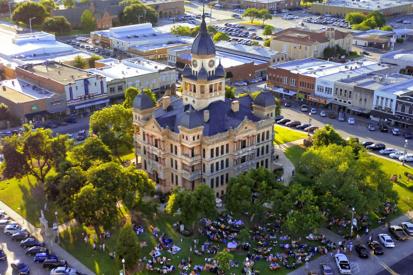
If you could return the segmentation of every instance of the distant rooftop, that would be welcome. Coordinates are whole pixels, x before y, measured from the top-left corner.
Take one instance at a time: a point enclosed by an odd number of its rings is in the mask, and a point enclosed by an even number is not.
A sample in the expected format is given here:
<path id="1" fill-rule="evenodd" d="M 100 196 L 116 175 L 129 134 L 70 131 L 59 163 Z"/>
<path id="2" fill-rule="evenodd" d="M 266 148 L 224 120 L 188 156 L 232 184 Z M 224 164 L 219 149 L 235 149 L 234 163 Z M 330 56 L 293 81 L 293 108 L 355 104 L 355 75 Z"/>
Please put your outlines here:
<path id="1" fill-rule="evenodd" d="M 412 0 L 355 0 L 357 1 L 351 0 L 329 0 L 325 5 L 355 8 L 373 10 L 377 10 L 399 6 L 408 4 L 412 4 Z"/>
<path id="2" fill-rule="evenodd" d="M 397 51 L 393 51 L 386 53 L 382 54 L 380 60 L 383 62 L 388 62 L 391 60 L 392 60 L 397 63 L 398 63 L 398 61 L 409 63 L 413 66 L 413 50 L 395 50 Z"/>
<path id="3" fill-rule="evenodd" d="M 5 80 L 0 82 L 0 92 L 1 96 L 17 104 L 21 103 L 25 103 L 47 98 L 51 98 L 54 94 L 54 93 L 19 79 L 13 79 L 11 80 Z"/>
<path id="4" fill-rule="evenodd" d="M 239 52 L 251 55 L 254 55 L 266 58 L 271 58 L 279 52 L 272 50 L 271 49 L 267 47 L 257 46 L 250 46 L 244 45 L 237 43 L 224 41 L 220 41 L 215 44 L 216 49 L 219 51 L 223 51 L 230 50 L 235 52 Z"/>
<path id="5" fill-rule="evenodd" d="M 370 62 L 360 65 L 352 66 L 355 64 L 349 64 L 345 65 L 348 67 L 340 68 L 343 70 L 325 76 L 321 78 L 324 79 L 331 81 L 339 81 L 345 79 L 349 79 L 357 76 L 370 74 L 373 73 L 386 70 L 389 69 L 389 65 L 381 64 L 380 64 L 376 62 Z"/>
<path id="6" fill-rule="evenodd" d="M 31 64 L 22 66 L 22 68 L 26 70 L 41 76 L 45 78 L 48 78 L 61 83 L 65 85 L 72 83 L 76 80 L 89 78 L 91 75 L 91 73 L 77 68 L 54 62 L 45 62 L 38 64 Z"/>
<path id="7" fill-rule="evenodd" d="M 90 72 L 105 76 L 107 81 L 110 81 L 114 79 L 120 79 L 128 77 L 134 77 L 147 74 L 158 72 L 169 68 L 172 69 L 171 67 L 164 64 L 149 60 L 137 57 L 139 58 L 128 59 L 120 61 L 119 60 L 110 58 L 110 59 L 99 60 L 99 63 L 104 64 L 104 67 L 87 70 Z"/>
<path id="8" fill-rule="evenodd" d="M 367 75 L 362 75 L 347 79 L 340 81 L 346 83 L 352 83 L 357 86 L 367 89 L 376 91 L 381 89 L 385 87 L 390 87 L 395 84 L 413 80 L 411 76 L 400 74 L 392 74 L 388 75 L 384 74 L 369 74 Z"/>

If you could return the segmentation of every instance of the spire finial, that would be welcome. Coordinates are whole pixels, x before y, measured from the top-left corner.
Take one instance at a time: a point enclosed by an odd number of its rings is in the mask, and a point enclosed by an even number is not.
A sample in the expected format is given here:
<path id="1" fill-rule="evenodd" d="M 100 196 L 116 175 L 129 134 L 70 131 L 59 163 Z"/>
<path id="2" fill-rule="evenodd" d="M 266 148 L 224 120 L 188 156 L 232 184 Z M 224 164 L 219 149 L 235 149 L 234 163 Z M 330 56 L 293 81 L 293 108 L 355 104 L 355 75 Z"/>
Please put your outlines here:
<path id="1" fill-rule="evenodd" d="M 204 18 L 205 14 L 205 3 L 206 2 L 202 1 L 203 5 L 203 10 L 202 15 Z"/>

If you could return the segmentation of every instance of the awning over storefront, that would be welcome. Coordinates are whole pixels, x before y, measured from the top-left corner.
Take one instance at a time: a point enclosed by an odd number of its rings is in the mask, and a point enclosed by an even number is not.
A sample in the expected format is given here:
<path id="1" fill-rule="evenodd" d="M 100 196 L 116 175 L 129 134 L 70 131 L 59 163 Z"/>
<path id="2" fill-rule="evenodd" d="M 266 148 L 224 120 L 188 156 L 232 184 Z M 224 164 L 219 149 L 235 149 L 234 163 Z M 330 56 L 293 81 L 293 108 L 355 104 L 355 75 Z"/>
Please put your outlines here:
<path id="1" fill-rule="evenodd" d="M 293 91 L 288 90 L 283 88 L 277 87 L 269 86 L 267 84 L 263 84 L 256 86 L 265 90 L 274 92 L 285 95 L 292 96 L 296 95 L 297 93 Z"/>
<path id="2" fill-rule="evenodd" d="M 109 99 L 100 99 L 102 100 L 91 101 L 86 103 L 73 106 L 70 107 L 73 108 L 76 110 L 77 110 L 89 107 L 98 105 L 105 104 L 109 103 Z"/>
<path id="3" fill-rule="evenodd" d="M 316 97 L 315 97 L 308 95 L 307 97 L 307 101 L 308 99 L 309 101 L 317 103 L 326 105 L 330 103 L 330 100 L 324 98 Z"/>

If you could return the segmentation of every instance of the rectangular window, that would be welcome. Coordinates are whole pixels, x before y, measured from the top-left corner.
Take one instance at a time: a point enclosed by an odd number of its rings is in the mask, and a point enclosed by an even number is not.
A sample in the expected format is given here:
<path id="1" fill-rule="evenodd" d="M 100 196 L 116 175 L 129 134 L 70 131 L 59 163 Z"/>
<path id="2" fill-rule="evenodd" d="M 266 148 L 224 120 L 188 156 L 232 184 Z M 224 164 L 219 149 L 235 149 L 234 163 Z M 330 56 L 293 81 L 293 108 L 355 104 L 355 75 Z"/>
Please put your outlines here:
<path id="1" fill-rule="evenodd" d="M 173 146 L 174 145 L 170 144 L 170 153 L 173 153 Z"/>
<path id="2" fill-rule="evenodd" d="M 175 145 L 174 147 L 175 151 L 175 155 L 177 155 L 177 146 Z"/>
<path id="3" fill-rule="evenodd" d="M 259 133 L 257 136 L 257 143 L 260 143 L 261 142 L 261 138 L 259 137 L 261 137 Z"/>
<path id="4" fill-rule="evenodd" d="M 219 147 L 216 147 L 215 150 L 215 154 L 218 158 L 219 154 Z"/>
<path id="5" fill-rule="evenodd" d="M 219 162 L 216 162 L 215 165 L 215 170 L 218 171 L 219 169 Z"/>
<path id="6" fill-rule="evenodd" d="M 210 166 L 210 172 L 213 173 L 214 171 L 214 166 L 212 163 Z"/>
<path id="7" fill-rule="evenodd" d="M 179 182 L 178 181 L 178 175 L 175 175 L 175 182 L 177 186 Z"/>
<path id="8" fill-rule="evenodd" d="M 221 155 L 225 154 L 224 153 L 224 145 L 221 145 Z"/>
<path id="9" fill-rule="evenodd" d="M 270 139 L 269 134 L 271 132 L 267 131 L 266 132 L 266 140 L 269 140 Z"/>
<path id="10" fill-rule="evenodd" d="M 227 157 L 226 162 L 226 168 L 230 167 L 229 166 L 229 159 Z"/>
<path id="11" fill-rule="evenodd" d="M 256 156 L 259 157 L 260 155 L 260 150 L 261 149 L 257 148 Z"/>
<path id="12" fill-rule="evenodd" d="M 229 144 L 226 144 L 226 153 L 229 153 Z"/>
<path id="13" fill-rule="evenodd" d="M 171 169 L 172 168 L 174 168 L 173 161 L 172 157 L 170 160 Z"/>
<path id="14" fill-rule="evenodd" d="M 210 186 L 213 190 L 214 186 L 214 178 L 211 178 L 210 182 Z"/>
<path id="15" fill-rule="evenodd" d="M 176 159 L 175 162 L 175 169 L 178 169 L 178 164 Z"/>
<path id="16" fill-rule="evenodd" d="M 205 158 L 205 149 L 203 149 L 202 154 L 203 154 L 203 158 Z"/>
<path id="17" fill-rule="evenodd" d="M 247 148 L 246 147 L 246 140 L 242 140 L 241 143 L 241 149 Z"/>
<path id="18" fill-rule="evenodd" d="M 225 176 L 226 178 L 225 182 L 228 183 L 229 181 L 229 175 L 227 172 Z"/>
<path id="19" fill-rule="evenodd" d="M 219 177 L 216 177 L 215 180 L 215 184 L 216 188 L 219 187 Z"/>
<path id="20" fill-rule="evenodd" d="M 175 174 L 171 173 L 171 181 L 173 185 L 174 183 L 174 175 Z"/>
<path id="21" fill-rule="evenodd" d="M 211 149 L 210 152 L 211 158 L 214 158 L 214 149 Z"/>
<path id="22" fill-rule="evenodd" d="M 220 179 L 221 181 L 221 186 L 223 186 L 224 182 L 224 175 L 221 175 Z"/>
<path id="23" fill-rule="evenodd" d="M 224 169 L 224 160 L 221 160 L 221 170 Z"/>
<path id="24" fill-rule="evenodd" d="M 266 154 L 270 153 L 269 152 L 269 145 L 266 145 Z"/>

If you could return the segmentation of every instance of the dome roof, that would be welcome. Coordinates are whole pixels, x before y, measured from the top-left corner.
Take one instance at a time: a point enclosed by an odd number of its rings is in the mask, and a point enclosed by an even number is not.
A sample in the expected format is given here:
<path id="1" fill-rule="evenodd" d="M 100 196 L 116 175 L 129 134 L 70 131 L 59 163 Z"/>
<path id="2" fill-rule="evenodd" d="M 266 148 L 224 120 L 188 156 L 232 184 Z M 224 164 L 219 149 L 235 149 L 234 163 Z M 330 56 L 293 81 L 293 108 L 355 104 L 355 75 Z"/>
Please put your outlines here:
<path id="1" fill-rule="evenodd" d="M 254 103 L 255 104 L 263 107 L 274 106 L 275 106 L 276 103 L 274 97 L 271 92 L 262 92 L 255 98 Z"/>
<path id="2" fill-rule="evenodd" d="M 192 45 L 191 52 L 194 55 L 215 55 L 215 47 L 214 43 L 212 39 L 208 33 L 204 14 L 202 17 L 202 21 L 201 23 L 199 32 L 194 40 Z"/>
<path id="3" fill-rule="evenodd" d="M 225 76 L 225 72 L 224 68 L 221 63 L 221 61 L 220 61 L 218 66 L 216 67 L 215 71 L 215 75 L 219 77 L 223 77 Z"/>
<path id="4" fill-rule="evenodd" d="M 192 75 L 192 71 L 189 65 L 187 64 L 186 64 L 183 70 L 182 75 L 185 77 Z"/>
<path id="5" fill-rule="evenodd" d="M 150 97 L 146 94 L 142 92 L 135 97 L 133 103 L 133 108 L 142 110 L 151 108 L 155 106 L 153 102 Z"/>
<path id="6" fill-rule="evenodd" d="M 202 66 L 199 72 L 198 73 L 197 79 L 200 80 L 208 80 L 208 73 L 204 67 Z"/>
<path id="7" fill-rule="evenodd" d="M 184 128 L 191 129 L 196 128 L 202 125 L 203 125 L 203 117 L 198 114 L 198 113 L 191 108 L 190 109 L 184 112 L 180 117 L 179 122 L 179 126 L 186 127 Z"/>

